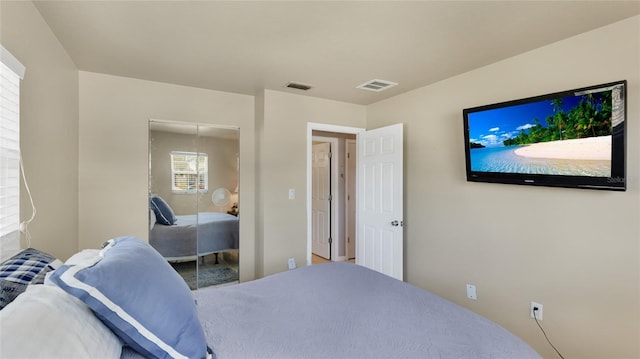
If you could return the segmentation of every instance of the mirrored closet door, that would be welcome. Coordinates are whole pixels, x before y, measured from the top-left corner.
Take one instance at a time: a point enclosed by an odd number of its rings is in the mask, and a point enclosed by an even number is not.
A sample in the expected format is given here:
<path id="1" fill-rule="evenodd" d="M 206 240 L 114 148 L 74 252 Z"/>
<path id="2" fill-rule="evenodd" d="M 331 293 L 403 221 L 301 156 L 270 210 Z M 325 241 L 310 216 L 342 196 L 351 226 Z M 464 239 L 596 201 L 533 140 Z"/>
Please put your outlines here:
<path id="1" fill-rule="evenodd" d="M 150 120 L 149 125 L 149 242 L 173 267 L 185 280 L 191 289 L 238 282 L 239 238 L 239 130 L 235 128 L 196 124 Z"/>

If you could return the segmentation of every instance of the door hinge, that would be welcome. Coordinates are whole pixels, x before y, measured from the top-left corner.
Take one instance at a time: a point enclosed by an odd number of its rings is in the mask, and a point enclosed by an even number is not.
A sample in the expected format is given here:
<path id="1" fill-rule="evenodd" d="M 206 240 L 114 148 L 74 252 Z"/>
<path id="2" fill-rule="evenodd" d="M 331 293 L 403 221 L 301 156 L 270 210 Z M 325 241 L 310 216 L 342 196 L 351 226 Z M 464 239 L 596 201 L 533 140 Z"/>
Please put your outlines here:
<path id="1" fill-rule="evenodd" d="M 331 246 L 332 242 L 332 237 L 329 237 L 328 240 L 328 242 Z"/>
<path id="2" fill-rule="evenodd" d="M 328 201 L 332 201 L 332 196 L 330 193 L 328 196 Z"/>
<path id="3" fill-rule="evenodd" d="M 331 159 L 332 157 L 332 152 L 328 152 L 328 158 Z"/>

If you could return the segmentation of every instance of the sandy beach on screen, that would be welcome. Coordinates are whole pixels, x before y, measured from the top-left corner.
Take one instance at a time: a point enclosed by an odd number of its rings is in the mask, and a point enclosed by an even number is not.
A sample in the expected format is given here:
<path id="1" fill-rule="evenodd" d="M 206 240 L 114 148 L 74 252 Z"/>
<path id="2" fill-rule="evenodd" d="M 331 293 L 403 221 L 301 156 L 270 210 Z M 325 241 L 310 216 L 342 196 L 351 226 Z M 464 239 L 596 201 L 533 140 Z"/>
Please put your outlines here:
<path id="1" fill-rule="evenodd" d="M 525 157 L 534 158 L 571 159 L 572 160 L 611 160 L 611 136 L 601 136 L 595 137 L 546 142 L 532 144 L 515 150 L 516 155 Z"/>

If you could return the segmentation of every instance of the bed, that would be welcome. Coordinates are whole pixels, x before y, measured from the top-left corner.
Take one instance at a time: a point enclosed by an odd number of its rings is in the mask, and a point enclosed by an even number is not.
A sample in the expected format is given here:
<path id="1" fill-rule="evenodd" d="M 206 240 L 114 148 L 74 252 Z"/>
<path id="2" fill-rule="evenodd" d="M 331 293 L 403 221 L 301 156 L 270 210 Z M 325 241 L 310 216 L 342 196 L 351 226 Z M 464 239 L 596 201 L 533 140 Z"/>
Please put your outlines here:
<path id="1" fill-rule="evenodd" d="M 214 212 L 203 212 L 196 215 L 177 215 L 174 225 L 168 225 L 157 223 L 152 227 L 149 233 L 149 243 L 166 259 L 171 261 L 195 258 L 197 249 L 197 256 L 201 257 L 213 253 L 239 249 L 239 222 L 238 217 L 226 213 Z"/>
<path id="2" fill-rule="evenodd" d="M 194 293 L 197 303 L 197 308 L 207 340 L 219 359 L 232 358 L 500 358 L 537 358 L 537 354 L 527 345 L 511 333 L 489 320 L 431 293 L 355 264 L 334 262 L 306 267 L 266 277 L 260 280 L 224 288 L 205 288 Z"/>
<path id="3" fill-rule="evenodd" d="M 108 241 L 102 250 L 82 251 L 51 272 L 43 284 L 32 285 L 0 312 L 0 324 L 3 335 L 0 357 L 93 357 L 97 353 L 106 358 L 172 357 L 181 358 L 467 358 L 541 358 L 538 354 L 520 339 L 500 326 L 472 312 L 429 292 L 354 264 L 334 263 L 304 267 L 233 286 L 211 287 L 192 292 L 161 255 L 144 241 L 131 237 L 120 237 Z M 66 330 L 53 330 L 63 322 Z M 26 345 L 36 340 L 39 345 Z"/>

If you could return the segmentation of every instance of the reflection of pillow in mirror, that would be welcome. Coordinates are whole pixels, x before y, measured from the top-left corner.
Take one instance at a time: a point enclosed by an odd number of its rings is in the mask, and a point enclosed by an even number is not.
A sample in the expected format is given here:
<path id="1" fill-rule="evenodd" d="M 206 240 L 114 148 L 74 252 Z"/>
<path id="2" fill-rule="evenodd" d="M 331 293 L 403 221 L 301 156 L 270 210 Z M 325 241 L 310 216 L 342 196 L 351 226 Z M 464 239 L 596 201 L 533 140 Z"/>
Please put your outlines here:
<path id="1" fill-rule="evenodd" d="M 152 230 L 154 226 L 157 221 L 157 218 L 155 213 L 150 207 L 149 212 L 149 230 Z"/>
<path id="2" fill-rule="evenodd" d="M 166 225 L 172 225 L 176 223 L 176 218 L 174 212 L 167 202 L 162 198 L 158 196 L 151 196 L 150 201 L 150 208 L 155 212 L 156 218 L 158 223 Z"/>
<path id="3" fill-rule="evenodd" d="M 194 299 L 186 283 L 161 255 L 147 243 L 134 237 L 120 237 L 108 241 L 106 247 L 93 260 L 87 259 L 75 266 L 66 264 L 56 270 L 51 277 L 52 281 L 69 293 L 86 303 L 103 322 L 126 343 L 146 357 L 174 357 L 205 358 L 207 350 L 207 345 L 203 330 L 197 315 Z"/>

